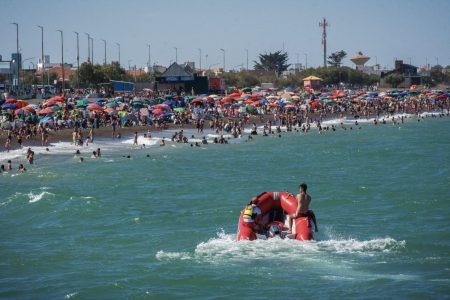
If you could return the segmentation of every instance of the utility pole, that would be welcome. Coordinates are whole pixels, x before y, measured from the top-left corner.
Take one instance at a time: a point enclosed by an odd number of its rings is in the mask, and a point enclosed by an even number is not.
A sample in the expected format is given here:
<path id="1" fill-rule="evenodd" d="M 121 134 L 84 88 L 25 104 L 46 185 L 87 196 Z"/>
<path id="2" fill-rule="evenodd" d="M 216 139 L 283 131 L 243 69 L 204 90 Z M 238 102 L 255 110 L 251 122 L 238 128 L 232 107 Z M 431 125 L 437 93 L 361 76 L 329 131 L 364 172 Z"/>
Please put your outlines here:
<path id="1" fill-rule="evenodd" d="M 43 26 L 39 25 L 36 26 L 41 29 L 41 61 L 42 65 L 41 78 L 42 90 L 43 88 L 45 93 L 44 82 L 45 69 L 44 56 L 44 50 L 43 33 Z"/>
<path id="2" fill-rule="evenodd" d="M 197 48 L 199 52 L 199 69 L 201 70 L 202 55 L 202 53 L 201 48 Z"/>
<path id="3" fill-rule="evenodd" d="M 102 40 L 104 43 L 104 64 L 105 66 L 107 62 L 106 55 L 106 43 L 107 41 L 103 39 Z"/>
<path id="4" fill-rule="evenodd" d="M 91 56 L 92 64 L 94 64 L 94 48 L 93 50 L 94 46 L 94 41 L 92 37 L 91 38 Z"/>
<path id="5" fill-rule="evenodd" d="M 147 44 L 148 50 L 148 71 L 151 76 L 151 45 L 149 44 Z"/>
<path id="6" fill-rule="evenodd" d="M 87 33 L 84 34 L 87 36 L 88 40 L 88 57 L 87 62 L 89 63 L 91 62 L 90 57 L 90 52 L 91 54 L 90 47 L 90 35 Z"/>
<path id="7" fill-rule="evenodd" d="M 220 50 L 223 52 L 223 71 L 225 74 L 225 49 L 221 48 Z"/>
<path id="8" fill-rule="evenodd" d="M 17 92 L 21 91 L 20 90 L 20 62 L 21 64 L 19 57 L 19 27 L 18 23 L 14 23 L 16 22 L 10 24 L 15 25 L 16 25 L 16 50 L 17 60 L 16 64 L 17 78 Z"/>
<path id="9" fill-rule="evenodd" d="M 65 84 L 65 79 L 64 68 L 64 64 L 63 51 L 64 53 L 63 44 L 63 31 L 61 30 L 57 30 L 61 35 L 61 53 L 62 55 L 61 60 L 62 78 L 62 93 L 64 96 Z"/>
<path id="10" fill-rule="evenodd" d="M 248 63 L 248 49 L 245 49 L 246 53 L 246 70 L 248 71 L 249 68 Z"/>
<path id="11" fill-rule="evenodd" d="M 178 55 L 177 57 L 177 47 L 173 47 L 175 50 L 175 62 L 177 63 L 178 60 L 177 59 Z"/>
<path id="12" fill-rule="evenodd" d="M 75 35 L 76 33 L 77 39 L 77 89 L 79 89 L 79 33 L 74 31 Z"/>
<path id="13" fill-rule="evenodd" d="M 120 66 L 120 59 L 121 61 L 120 56 L 120 43 L 115 42 L 115 43 L 118 47 L 118 58 L 119 68 Z"/>
<path id="14" fill-rule="evenodd" d="M 305 69 L 309 68 L 308 67 L 308 57 L 307 53 L 304 53 L 305 59 Z"/>
<path id="15" fill-rule="evenodd" d="M 325 18 L 323 18 L 323 21 L 319 22 L 319 26 L 323 28 L 322 38 L 323 52 L 323 67 L 327 68 L 326 53 L 326 38 L 327 36 L 326 31 L 326 27 L 330 26 L 329 25 Z"/>
<path id="16" fill-rule="evenodd" d="M 206 54 L 205 57 L 205 69 L 207 65 L 208 67 L 208 54 Z"/>

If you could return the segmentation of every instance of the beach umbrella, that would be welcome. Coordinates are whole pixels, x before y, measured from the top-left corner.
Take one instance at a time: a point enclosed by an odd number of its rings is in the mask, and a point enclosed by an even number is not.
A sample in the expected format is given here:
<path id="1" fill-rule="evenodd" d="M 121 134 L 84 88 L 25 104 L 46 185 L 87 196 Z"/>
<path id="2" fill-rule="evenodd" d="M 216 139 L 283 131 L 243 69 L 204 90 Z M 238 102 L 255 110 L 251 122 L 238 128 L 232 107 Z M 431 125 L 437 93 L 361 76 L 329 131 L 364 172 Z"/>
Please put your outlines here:
<path id="1" fill-rule="evenodd" d="M 5 102 L 5 104 L 12 104 L 16 102 L 16 99 L 14 98 L 8 98 Z"/>
<path id="2" fill-rule="evenodd" d="M 99 105 L 94 103 L 87 106 L 88 111 L 89 110 L 102 111 L 102 107 Z"/>
<path id="3" fill-rule="evenodd" d="M 157 104 L 155 105 L 154 105 L 150 108 L 154 109 L 158 109 L 165 110 L 163 109 L 169 110 L 170 108 L 171 107 L 166 104 Z"/>
<path id="4" fill-rule="evenodd" d="M 23 109 L 20 108 L 15 110 L 15 115 L 24 115 L 27 111 Z"/>
<path id="5" fill-rule="evenodd" d="M 18 100 L 13 104 L 17 106 L 15 107 L 21 108 L 27 106 L 29 103 L 23 100 Z"/>
<path id="6" fill-rule="evenodd" d="M 182 107 L 178 107 L 173 109 L 176 113 L 177 112 L 181 113 L 186 111 L 186 109 Z"/>
<path id="7" fill-rule="evenodd" d="M 145 104 L 143 102 L 139 101 L 136 101 L 132 103 L 132 107 L 137 108 L 141 108 L 145 107 Z"/>
<path id="8" fill-rule="evenodd" d="M 107 108 L 114 108 L 118 106 L 119 105 L 115 102 L 110 102 L 105 105 Z"/>
<path id="9" fill-rule="evenodd" d="M 29 111 L 31 113 L 36 114 L 35 108 L 34 108 L 30 105 L 27 106 L 22 109 Z"/>
<path id="10" fill-rule="evenodd" d="M 253 90 L 249 87 L 246 87 L 242 89 L 243 92 L 248 93 L 252 91 Z"/>
<path id="11" fill-rule="evenodd" d="M 4 104 L 2 107 L 2 109 L 16 109 L 17 107 L 17 106 L 11 103 L 6 103 L 8 104 Z"/>
<path id="12" fill-rule="evenodd" d="M 152 109 L 152 114 L 156 115 L 160 115 L 164 114 L 164 111 L 161 109 L 154 109 L 153 111 Z"/>
<path id="13" fill-rule="evenodd" d="M 41 110 L 37 113 L 40 115 L 44 115 L 54 113 L 54 109 L 50 108 L 46 108 Z"/>

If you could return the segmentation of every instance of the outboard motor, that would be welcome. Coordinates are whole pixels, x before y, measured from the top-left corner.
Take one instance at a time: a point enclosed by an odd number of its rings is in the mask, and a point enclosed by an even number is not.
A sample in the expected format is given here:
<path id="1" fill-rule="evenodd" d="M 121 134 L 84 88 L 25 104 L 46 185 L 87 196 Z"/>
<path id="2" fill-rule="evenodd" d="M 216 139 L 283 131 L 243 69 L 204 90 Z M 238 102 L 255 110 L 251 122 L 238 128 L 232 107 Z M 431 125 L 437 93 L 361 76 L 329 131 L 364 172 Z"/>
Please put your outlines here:
<path id="1" fill-rule="evenodd" d="M 267 231 L 267 236 L 268 238 L 272 238 L 278 235 L 279 236 L 281 237 L 282 232 L 283 224 L 279 224 L 282 222 L 274 222 L 269 224 L 268 223 L 269 227 Z"/>

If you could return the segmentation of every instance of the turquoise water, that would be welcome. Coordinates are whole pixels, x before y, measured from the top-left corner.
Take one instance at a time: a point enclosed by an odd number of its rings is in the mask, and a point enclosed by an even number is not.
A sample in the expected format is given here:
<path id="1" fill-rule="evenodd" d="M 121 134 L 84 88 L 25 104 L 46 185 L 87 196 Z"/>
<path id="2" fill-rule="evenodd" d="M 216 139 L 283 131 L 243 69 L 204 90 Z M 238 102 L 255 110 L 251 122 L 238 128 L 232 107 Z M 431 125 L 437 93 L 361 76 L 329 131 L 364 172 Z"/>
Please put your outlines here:
<path id="1" fill-rule="evenodd" d="M 180 144 L 134 150 L 129 146 L 104 150 L 102 159 L 87 159 L 83 164 L 69 154 L 41 155 L 25 174 L 0 174 L 1 193 L 0 204 L 0 298 L 78 299 L 115 298 L 151 299 L 178 298 L 392 298 L 430 299 L 450 298 L 450 125 L 449 118 L 428 118 L 420 122 L 413 118 L 400 125 L 362 125 L 362 130 L 328 132 L 321 134 L 283 133 L 282 138 L 258 136 L 251 142 L 193 148 Z M 307 182 L 319 224 L 318 241 L 306 242 L 279 239 L 235 242 L 238 214 L 251 196 L 267 191 L 296 191 L 298 183 Z"/>

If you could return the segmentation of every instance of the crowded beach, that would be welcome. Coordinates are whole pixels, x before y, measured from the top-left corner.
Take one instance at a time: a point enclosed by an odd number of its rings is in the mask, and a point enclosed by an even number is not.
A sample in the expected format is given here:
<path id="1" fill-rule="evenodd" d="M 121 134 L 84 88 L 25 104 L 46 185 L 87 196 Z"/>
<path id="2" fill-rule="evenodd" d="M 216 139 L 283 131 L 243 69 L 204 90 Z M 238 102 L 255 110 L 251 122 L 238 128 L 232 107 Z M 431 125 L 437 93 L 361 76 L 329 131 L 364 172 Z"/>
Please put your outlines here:
<path id="1" fill-rule="evenodd" d="M 422 89 L 413 85 L 409 89 L 384 91 L 344 89 L 315 91 L 311 89 L 302 90 L 288 89 L 270 89 L 264 90 L 258 87 L 235 90 L 225 95 L 188 95 L 166 91 L 157 93 L 147 90 L 140 94 L 108 98 L 90 98 L 89 94 L 78 91 L 68 96 L 56 96 L 44 101 L 26 101 L 12 98 L 0 100 L 1 110 L 1 121 L 0 141 L 3 147 L 2 152 L 8 152 L 14 149 L 24 149 L 26 163 L 33 164 L 35 158 L 32 147 L 45 147 L 46 151 L 51 151 L 52 143 L 63 142 L 71 142 L 75 152 L 93 143 L 98 138 L 116 141 L 126 138 L 133 138 L 133 147 L 146 147 L 138 142 L 139 135 L 150 140 L 154 131 L 160 131 L 157 146 L 163 147 L 167 142 L 188 144 L 192 147 L 201 147 L 210 143 L 227 144 L 229 139 L 240 138 L 251 140 L 253 135 L 267 136 L 292 131 L 307 133 L 311 127 L 316 128 L 319 133 L 326 131 L 347 130 L 343 123 L 328 126 L 324 121 L 333 119 L 350 121 L 360 130 L 358 120 L 370 120 L 373 125 L 392 123 L 403 123 L 406 116 L 417 116 L 419 122 L 421 113 L 433 113 L 440 117 L 449 117 L 450 90 Z M 100 156 L 100 149 L 95 149 L 90 157 L 95 158 Z M 2 172 L 12 169 L 10 160 L 6 167 L 2 165 Z M 187 128 L 196 134 L 188 135 L 184 132 Z M 20 163 L 19 172 L 26 171 L 24 165 Z M 209 141 L 207 135 L 213 136 Z"/>

